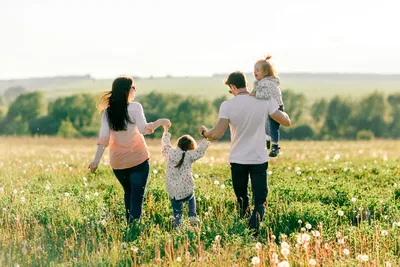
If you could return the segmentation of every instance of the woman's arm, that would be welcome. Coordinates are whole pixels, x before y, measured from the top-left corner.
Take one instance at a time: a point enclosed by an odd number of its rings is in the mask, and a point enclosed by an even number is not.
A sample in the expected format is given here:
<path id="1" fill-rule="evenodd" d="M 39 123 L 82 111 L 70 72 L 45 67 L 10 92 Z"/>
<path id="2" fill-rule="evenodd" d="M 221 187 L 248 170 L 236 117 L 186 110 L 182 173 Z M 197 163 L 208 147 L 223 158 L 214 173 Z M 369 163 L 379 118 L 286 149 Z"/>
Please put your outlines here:
<path id="1" fill-rule="evenodd" d="M 130 117 L 133 118 L 134 121 L 140 133 L 144 135 L 148 134 L 152 134 L 157 128 L 161 126 L 165 126 L 169 127 L 171 126 L 171 122 L 167 119 L 160 119 L 154 122 L 147 123 L 144 113 L 142 105 L 139 103 L 135 102 L 130 104 L 129 113 Z"/>
<path id="2" fill-rule="evenodd" d="M 96 152 L 94 160 L 89 164 L 88 168 L 89 168 L 91 172 L 95 172 L 97 169 L 103 154 L 105 150 L 105 148 L 104 146 L 99 144 Z"/>
<path id="3" fill-rule="evenodd" d="M 108 146 L 110 138 L 110 131 L 109 124 L 107 118 L 107 114 L 106 110 L 104 110 L 102 115 L 100 131 L 98 141 L 97 140 L 98 147 L 95 156 L 94 160 L 89 164 L 88 168 L 89 168 L 91 172 L 95 172 L 98 167 L 100 161 L 104 152 L 105 148 Z"/>

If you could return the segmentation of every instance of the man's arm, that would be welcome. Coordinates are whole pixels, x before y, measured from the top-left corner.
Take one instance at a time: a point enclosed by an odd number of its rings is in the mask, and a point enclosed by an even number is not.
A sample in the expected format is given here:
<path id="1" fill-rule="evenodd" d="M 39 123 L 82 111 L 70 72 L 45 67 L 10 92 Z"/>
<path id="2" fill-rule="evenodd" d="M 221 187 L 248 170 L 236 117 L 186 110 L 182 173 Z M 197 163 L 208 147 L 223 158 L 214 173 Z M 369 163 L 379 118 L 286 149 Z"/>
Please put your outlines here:
<path id="1" fill-rule="evenodd" d="M 204 125 L 200 127 L 200 134 L 201 134 L 206 138 L 210 140 L 217 140 L 221 138 L 224 134 L 226 130 L 229 125 L 229 120 L 224 118 L 220 118 L 217 123 L 212 129 L 208 131 L 206 127 Z"/>
<path id="2" fill-rule="evenodd" d="M 284 126 L 288 126 L 287 127 L 291 125 L 291 121 L 287 113 L 283 112 L 279 110 L 278 110 L 269 116 L 277 122 Z"/>

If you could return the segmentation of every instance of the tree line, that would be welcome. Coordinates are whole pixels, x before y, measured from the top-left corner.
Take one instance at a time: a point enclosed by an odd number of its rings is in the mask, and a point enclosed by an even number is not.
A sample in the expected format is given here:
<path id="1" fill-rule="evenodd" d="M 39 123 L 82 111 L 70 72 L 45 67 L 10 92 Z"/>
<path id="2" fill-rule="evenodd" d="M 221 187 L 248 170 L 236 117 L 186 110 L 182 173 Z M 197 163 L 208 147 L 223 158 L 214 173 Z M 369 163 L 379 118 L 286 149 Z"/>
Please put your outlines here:
<path id="1" fill-rule="evenodd" d="M 308 140 L 357 139 L 390 138 L 400 138 L 400 92 L 386 96 L 378 91 L 357 100 L 336 96 L 331 99 L 320 99 L 308 105 L 306 95 L 285 89 L 282 93 L 285 104 L 285 111 L 290 115 L 293 126 L 289 128 L 281 127 L 281 139 Z M 10 92 L 0 97 L 3 102 L 9 101 L 7 111 L 0 111 L 0 135 L 55 135 L 68 138 L 91 137 L 97 136 L 99 131 L 101 114 L 96 108 L 96 103 L 100 97 L 89 94 L 80 94 L 60 98 L 47 103 L 42 92 L 26 92 L 20 89 L 19 95 L 10 96 Z M 141 95 L 136 99 L 143 105 L 147 121 L 153 121 L 162 117 L 169 118 L 173 124 L 170 132 L 176 137 L 185 134 L 190 134 L 197 137 L 200 124 L 211 126 L 217 121 L 219 105 L 229 97 L 222 96 L 212 100 L 190 96 L 184 96 L 177 94 L 165 94 L 153 92 L 146 95 Z M 158 138 L 162 135 L 161 131 L 157 131 L 149 138 Z M 229 140 L 229 130 L 222 139 Z"/>

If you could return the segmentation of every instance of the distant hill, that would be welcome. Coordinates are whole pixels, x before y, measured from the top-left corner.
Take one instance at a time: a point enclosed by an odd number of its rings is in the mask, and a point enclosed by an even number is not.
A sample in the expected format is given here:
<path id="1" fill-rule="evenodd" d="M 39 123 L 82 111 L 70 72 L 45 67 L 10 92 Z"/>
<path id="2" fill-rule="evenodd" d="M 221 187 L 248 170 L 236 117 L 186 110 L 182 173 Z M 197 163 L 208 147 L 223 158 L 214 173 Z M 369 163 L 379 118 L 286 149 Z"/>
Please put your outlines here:
<path id="1" fill-rule="evenodd" d="M 281 73 L 280 76 L 282 84 L 280 89 L 291 89 L 299 93 L 304 93 L 310 102 L 322 97 L 330 98 L 338 94 L 354 98 L 358 98 L 374 91 L 383 92 L 387 94 L 395 92 L 400 92 L 400 75 L 358 74 L 324 73 Z M 33 78 L 12 80 L 0 80 L 0 93 L 12 86 L 22 86 L 31 91 L 39 90 L 44 92 L 48 99 L 80 93 L 90 93 L 97 94 L 105 91 L 111 88 L 112 79 L 96 79 L 88 75 L 84 76 L 69 76 Z M 186 95 L 195 95 L 203 97 L 212 98 L 223 95 L 227 95 L 228 88 L 222 83 L 227 74 L 214 74 L 216 75 L 205 77 L 162 77 L 134 78 L 138 89 L 138 94 L 144 94 L 154 91 L 158 91 L 168 93 L 178 93 Z M 251 88 L 254 81 L 253 75 L 248 72 L 247 77 Z"/>

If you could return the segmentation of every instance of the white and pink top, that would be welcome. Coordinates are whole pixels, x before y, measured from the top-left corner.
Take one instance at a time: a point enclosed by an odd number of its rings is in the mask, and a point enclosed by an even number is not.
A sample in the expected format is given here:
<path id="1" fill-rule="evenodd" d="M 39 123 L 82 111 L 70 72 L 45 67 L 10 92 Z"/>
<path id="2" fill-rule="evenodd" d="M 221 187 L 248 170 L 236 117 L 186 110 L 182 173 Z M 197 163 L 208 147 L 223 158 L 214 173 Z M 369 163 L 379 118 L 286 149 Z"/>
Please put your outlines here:
<path id="1" fill-rule="evenodd" d="M 154 133 L 154 123 L 147 123 L 141 103 L 136 102 L 131 102 L 128 106 L 128 113 L 130 118 L 133 123 L 128 123 L 126 131 L 115 131 L 111 130 L 107 119 L 107 112 L 103 112 L 102 116 L 100 132 L 97 144 L 105 147 L 110 146 L 110 164 L 112 168 L 117 170 L 130 168 L 138 165 L 148 159 L 150 155 L 145 141 L 143 135 Z"/>
<path id="2" fill-rule="evenodd" d="M 164 132 L 162 139 L 162 154 L 166 157 L 167 161 L 166 174 L 166 189 L 169 194 L 170 198 L 177 200 L 183 199 L 193 193 L 194 189 L 194 180 L 192 176 L 192 163 L 204 156 L 205 152 L 209 146 L 209 142 L 205 139 L 202 140 L 200 144 L 196 149 L 192 150 L 186 151 L 185 157 L 182 165 L 178 168 L 175 167 L 181 159 L 182 155 L 185 152 L 179 148 L 174 149 L 171 144 L 170 140 L 171 134 Z"/>

